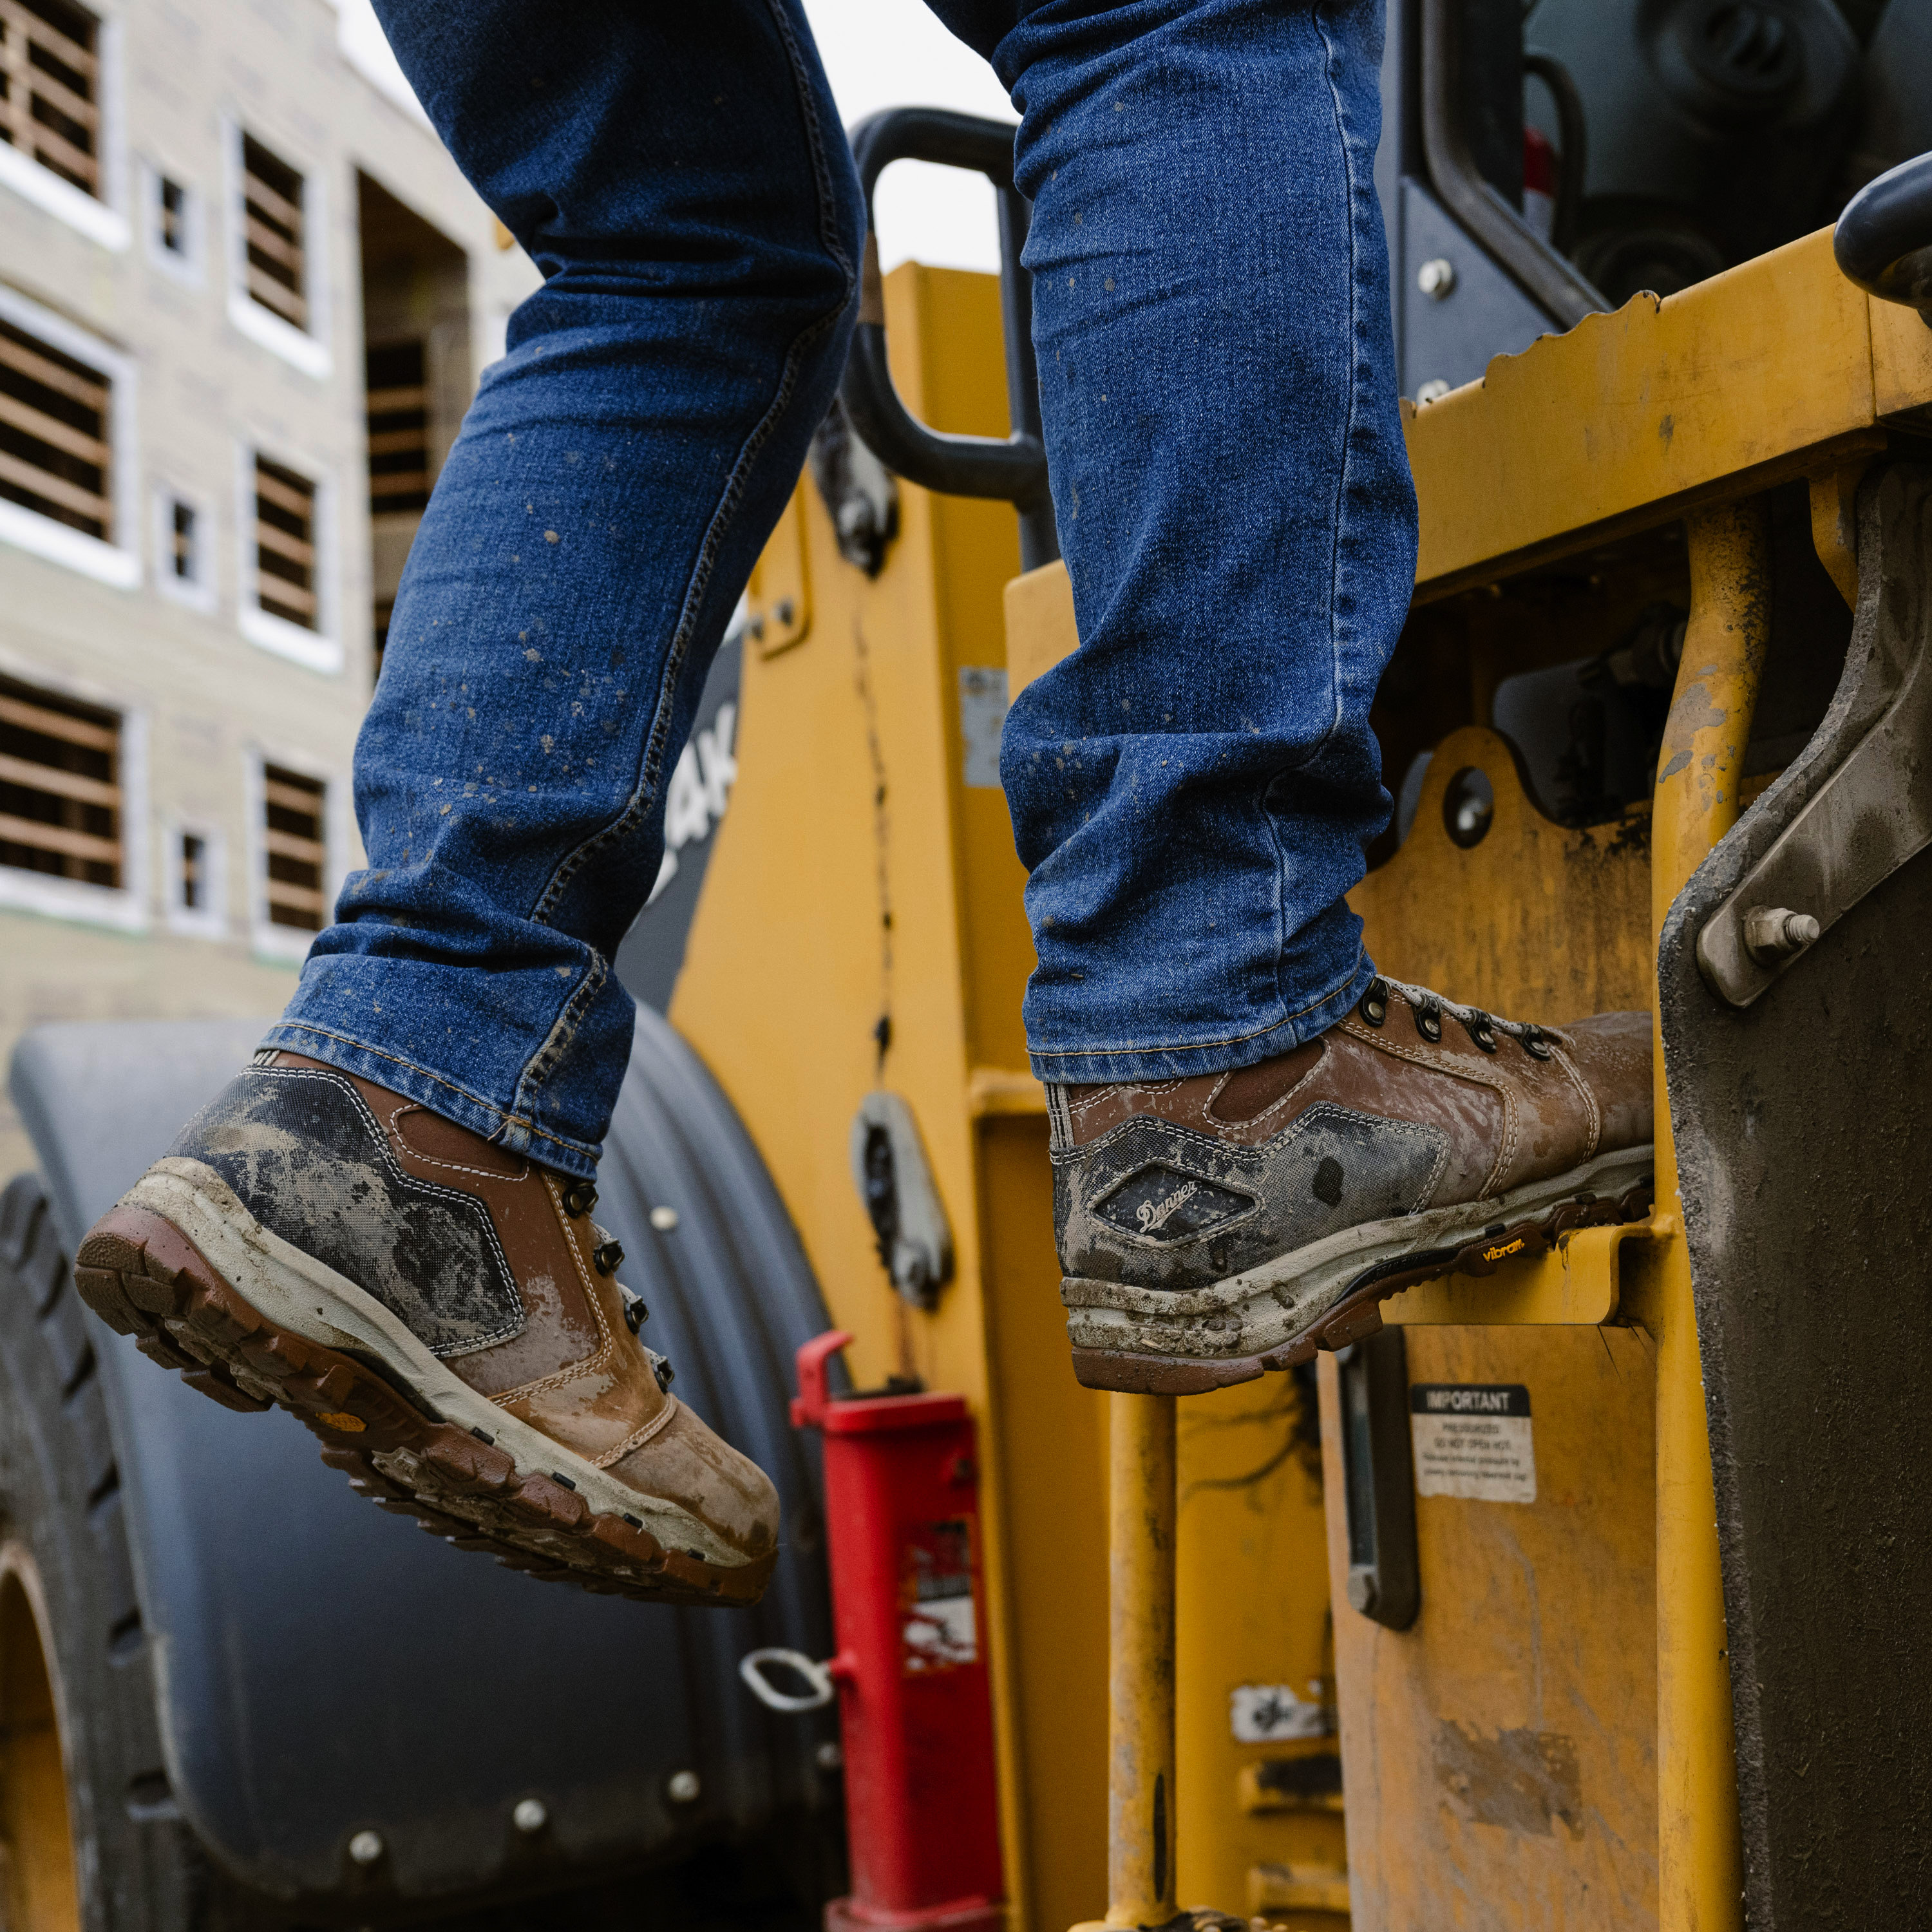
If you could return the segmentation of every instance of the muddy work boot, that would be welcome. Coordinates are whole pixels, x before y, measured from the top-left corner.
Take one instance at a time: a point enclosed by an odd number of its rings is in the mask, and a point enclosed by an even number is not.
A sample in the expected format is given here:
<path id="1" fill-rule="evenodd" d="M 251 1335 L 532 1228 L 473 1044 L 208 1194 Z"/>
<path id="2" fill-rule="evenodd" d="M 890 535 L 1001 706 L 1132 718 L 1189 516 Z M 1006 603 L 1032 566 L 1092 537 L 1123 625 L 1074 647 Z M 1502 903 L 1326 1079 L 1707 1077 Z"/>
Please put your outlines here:
<path id="1" fill-rule="evenodd" d="M 1180 1394 L 1241 1382 L 1378 1330 L 1380 1301 L 1402 1288 L 1456 1270 L 1484 1274 L 1514 1253 L 1543 1250 L 1570 1228 L 1642 1218 L 1652 1195 L 1652 1019 L 1644 1012 L 1610 1013 L 1553 1029 L 1500 1020 L 1418 987 L 1378 980 L 1348 1016 L 1316 1040 L 1238 1072 L 1158 1082 L 1048 1087 L 1057 1227 L 1076 1376 L 1091 1388 Z"/>
<path id="2" fill-rule="evenodd" d="M 774 1563 L 778 1509 L 772 1484 L 669 1392 L 670 1367 L 637 1339 L 644 1304 L 616 1281 L 622 1250 L 590 1218 L 595 1189 L 502 1150 L 376 1084 L 291 1054 L 265 1052 L 206 1108 L 81 1243 L 75 1274 L 80 1293 L 108 1324 L 207 1394 L 234 1408 L 288 1408 L 322 1441 L 324 1460 L 380 1503 L 514 1567 L 646 1600 L 744 1604 L 758 1598 Z"/>

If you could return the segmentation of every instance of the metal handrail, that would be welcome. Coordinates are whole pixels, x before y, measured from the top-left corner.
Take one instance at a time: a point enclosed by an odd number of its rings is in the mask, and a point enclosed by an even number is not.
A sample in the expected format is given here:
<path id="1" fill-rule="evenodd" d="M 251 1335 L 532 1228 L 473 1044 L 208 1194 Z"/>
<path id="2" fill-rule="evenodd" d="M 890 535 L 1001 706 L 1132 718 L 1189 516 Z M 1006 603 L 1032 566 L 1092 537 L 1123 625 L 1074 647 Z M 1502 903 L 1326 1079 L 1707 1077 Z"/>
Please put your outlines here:
<path id="1" fill-rule="evenodd" d="M 1466 0 L 1423 0 L 1421 22 L 1423 147 L 1432 185 L 1451 214 L 1534 302 L 1564 329 L 1610 305 L 1604 297 L 1526 224 L 1476 170 L 1462 126 L 1457 100 L 1460 60 L 1459 15 Z"/>
<path id="2" fill-rule="evenodd" d="M 902 107 L 872 116 L 851 130 L 850 140 L 866 200 L 867 230 L 860 316 L 842 388 L 843 401 L 860 436 L 887 467 L 913 483 L 945 494 L 1010 500 L 1019 511 L 1022 568 L 1030 570 L 1060 555 L 1048 482 L 1031 332 L 1030 278 L 1021 260 L 1031 206 L 1013 185 L 1013 126 L 943 110 Z M 892 161 L 914 159 L 982 172 L 992 182 L 998 196 L 1002 262 L 1002 306 L 1012 434 L 1004 440 L 937 432 L 913 416 L 898 396 L 890 376 L 874 214 L 874 191 L 879 176 Z"/>
<path id="3" fill-rule="evenodd" d="M 1839 218 L 1833 239 L 1837 264 L 1847 278 L 1871 295 L 1916 309 L 1928 326 L 1932 326 L 1932 153 L 1903 163 L 1875 178 L 1853 197 Z"/>

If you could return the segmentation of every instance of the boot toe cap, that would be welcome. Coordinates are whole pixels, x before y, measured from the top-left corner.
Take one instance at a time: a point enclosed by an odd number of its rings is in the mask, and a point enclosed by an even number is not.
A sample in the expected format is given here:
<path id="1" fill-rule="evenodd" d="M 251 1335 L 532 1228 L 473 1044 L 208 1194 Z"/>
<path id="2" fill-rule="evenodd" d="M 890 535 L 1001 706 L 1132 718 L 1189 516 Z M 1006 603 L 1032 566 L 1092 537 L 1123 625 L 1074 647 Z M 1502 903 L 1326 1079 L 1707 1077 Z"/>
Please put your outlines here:
<path id="1" fill-rule="evenodd" d="M 780 1522 L 780 1502 L 776 1489 L 763 1469 L 718 1436 L 687 1405 L 680 1402 L 670 1422 L 644 1444 L 610 1467 L 610 1474 L 639 1492 L 676 1504 L 703 1521 L 724 1544 L 748 1561 L 765 1556 L 776 1546 Z"/>
<path id="2" fill-rule="evenodd" d="M 1562 1029 L 1570 1059 L 1592 1093 L 1602 1117 L 1598 1151 L 1605 1152 L 1647 1143 L 1654 1136 L 1653 1021 L 1648 1012 L 1629 1011 L 1601 1014 L 1568 1024 Z"/>

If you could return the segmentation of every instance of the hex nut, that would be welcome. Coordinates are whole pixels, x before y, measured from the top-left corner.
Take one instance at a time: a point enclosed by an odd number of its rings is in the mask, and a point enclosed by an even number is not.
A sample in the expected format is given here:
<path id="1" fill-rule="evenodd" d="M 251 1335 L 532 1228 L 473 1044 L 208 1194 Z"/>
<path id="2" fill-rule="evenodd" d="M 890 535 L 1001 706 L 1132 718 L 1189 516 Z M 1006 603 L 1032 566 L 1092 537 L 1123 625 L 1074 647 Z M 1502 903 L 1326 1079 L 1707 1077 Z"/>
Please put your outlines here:
<path id="1" fill-rule="evenodd" d="M 1745 950 L 1760 965 L 1770 965 L 1795 956 L 1817 940 L 1822 929 L 1815 916 L 1786 908 L 1759 907 L 1750 910 L 1744 917 L 1743 935 Z"/>
<path id="2" fill-rule="evenodd" d="M 364 1867 L 372 1866 L 382 1857 L 386 1847 L 382 1837 L 376 1831 L 365 1828 L 354 1834 L 349 1840 L 346 1850 L 352 1862 Z"/>
<path id="3" fill-rule="evenodd" d="M 701 1778 L 695 1771 L 686 1768 L 674 1772 L 667 1780 L 666 1792 L 670 1802 L 680 1805 L 694 1803 L 700 1795 L 702 1789 Z"/>
<path id="4" fill-rule="evenodd" d="M 1433 301 L 1442 301 L 1452 293 L 1456 284 L 1456 272 L 1450 260 L 1438 256 L 1424 262 L 1417 272 L 1417 286 L 1425 296 Z"/>
<path id="5" fill-rule="evenodd" d="M 542 1800 L 534 1798 L 526 1798 L 518 1802 L 513 1809 L 512 1817 L 513 1825 L 518 1832 L 528 1835 L 541 1832 L 548 1822 L 548 1812 Z"/>
<path id="6" fill-rule="evenodd" d="M 648 1216 L 650 1226 L 656 1231 L 664 1233 L 674 1231 L 679 1225 L 680 1217 L 676 1208 L 666 1205 L 662 1205 L 652 1208 Z"/>

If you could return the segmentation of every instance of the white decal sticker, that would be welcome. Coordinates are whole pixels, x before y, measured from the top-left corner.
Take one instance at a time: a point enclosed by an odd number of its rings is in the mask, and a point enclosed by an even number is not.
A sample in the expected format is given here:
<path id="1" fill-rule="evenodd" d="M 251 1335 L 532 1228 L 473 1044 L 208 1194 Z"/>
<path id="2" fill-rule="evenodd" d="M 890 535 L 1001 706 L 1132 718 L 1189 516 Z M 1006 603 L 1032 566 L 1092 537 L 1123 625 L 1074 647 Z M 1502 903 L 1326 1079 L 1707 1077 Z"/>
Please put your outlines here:
<path id="1" fill-rule="evenodd" d="M 1310 1685 L 1318 1694 L 1314 1702 L 1300 1698 L 1290 1685 L 1250 1684 L 1234 1687 L 1230 1693 L 1230 1718 L 1233 1738 L 1240 1743 L 1258 1743 L 1323 1737 L 1330 1733 L 1330 1712 L 1319 1700 L 1319 1684 Z"/>
<path id="2" fill-rule="evenodd" d="M 958 671 L 962 734 L 964 748 L 963 783 L 968 788 L 1000 788 L 999 766 L 1000 739 L 1009 702 L 1007 671 L 1003 668 L 962 665 Z"/>
<path id="3" fill-rule="evenodd" d="M 1481 1501 L 1528 1504 L 1536 1500 L 1536 1482 L 1529 1393 L 1522 1384 L 1489 1385 L 1418 1384 L 1411 1388 L 1411 1418 L 1417 1494 L 1424 1496 L 1439 1496 Z"/>

